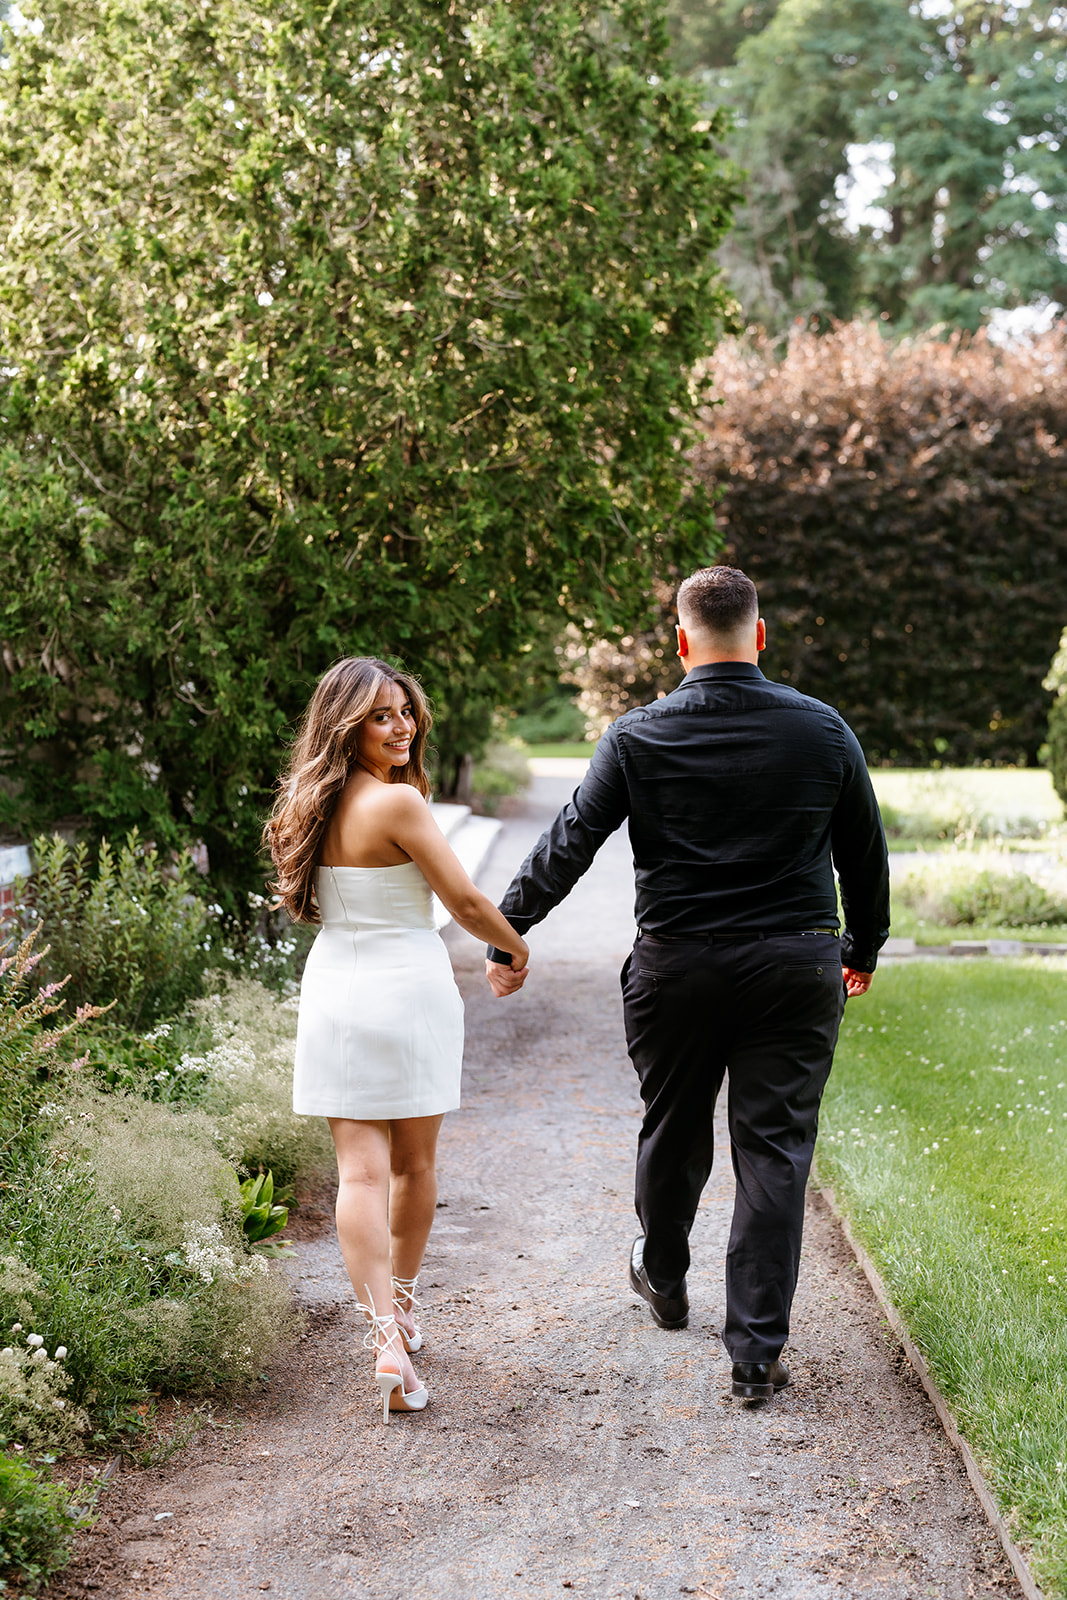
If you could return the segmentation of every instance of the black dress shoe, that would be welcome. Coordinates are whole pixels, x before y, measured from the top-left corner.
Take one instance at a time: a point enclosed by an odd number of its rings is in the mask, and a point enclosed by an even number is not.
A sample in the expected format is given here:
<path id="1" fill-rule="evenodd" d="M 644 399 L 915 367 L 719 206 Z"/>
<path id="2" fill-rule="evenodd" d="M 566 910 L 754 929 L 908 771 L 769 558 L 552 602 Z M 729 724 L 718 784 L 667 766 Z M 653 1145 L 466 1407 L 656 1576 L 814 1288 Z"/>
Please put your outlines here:
<path id="1" fill-rule="evenodd" d="M 659 1293 L 650 1285 L 643 1263 L 644 1236 L 639 1236 L 634 1242 L 630 1258 L 629 1279 L 632 1289 L 648 1303 L 654 1321 L 662 1328 L 671 1330 L 684 1329 L 688 1325 L 689 1305 L 684 1283 L 680 1296 L 670 1296 Z"/>
<path id="2" fill-rule="evenodd" d="M 789 1384 L 790 1378 L 788 1370 L 779 1359 L 764 1363 L 734 1362 L 732 1368 L 732 1396 L 748 1399 L 771 1399 L 777 1391 Z"/>

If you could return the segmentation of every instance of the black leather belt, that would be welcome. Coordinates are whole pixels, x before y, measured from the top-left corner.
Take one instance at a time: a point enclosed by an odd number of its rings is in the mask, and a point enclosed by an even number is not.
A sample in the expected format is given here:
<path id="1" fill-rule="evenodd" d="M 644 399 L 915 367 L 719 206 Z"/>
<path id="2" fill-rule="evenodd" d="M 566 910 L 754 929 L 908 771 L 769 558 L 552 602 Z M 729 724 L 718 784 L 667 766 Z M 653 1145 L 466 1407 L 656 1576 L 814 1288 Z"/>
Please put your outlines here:
<path id="1" fill-rule="evenodd" d="M 839 937 L 839 929 L 817 928 L 795 932 L 757 932 L 733 934 L 708 933 L 683 936 L 655 933 L 642 929 L 638 929 L 638 938 L 665 944 L 691 944 L 696 943 L 727 946 L 776 938 L 803 938 L 817 935 Z"/>

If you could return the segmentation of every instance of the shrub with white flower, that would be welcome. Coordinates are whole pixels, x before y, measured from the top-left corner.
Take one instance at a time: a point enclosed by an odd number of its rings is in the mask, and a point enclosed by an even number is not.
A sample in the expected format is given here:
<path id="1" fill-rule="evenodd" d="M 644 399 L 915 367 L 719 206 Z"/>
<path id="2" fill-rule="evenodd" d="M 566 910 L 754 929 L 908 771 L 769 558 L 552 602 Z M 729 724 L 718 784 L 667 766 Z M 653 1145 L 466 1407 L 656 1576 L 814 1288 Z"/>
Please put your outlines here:
<path id="1" fill-rule="evenodd" d="M 74 1453 L 78 1450 L 90 1425 L 88 1416 L 82 1408 L 71 1404 L 65 1396 L 71 1381 L 63 1365 L 68 1352 L 61 1344 L 50 1357 L 42 1335 L 34 1333 L 0 1350 L 0 1428 L 9 1437 L 16 1435 L 28 1449 Z"/>
<path id="2" fill-rule="evenodd" d="M 297 1020 L 296 1011 L 253 980 L 234 980 L 225 993 L 196 1003 L 194 1009 L 212 1029 L 212 1047 L 196 1061 L 208 1078 L 202 1104 L 218 1117 L 217 1127 L 236 1161 L 249 1172 L 272 1170 L 276 1183 L 283 1186 L 333 1164 L 332 1144 L 325 1119 L 299 1117 L 292 1110 L 292 1078 Z"/>
<path id="3" fill-rule="evenodd" d="M 0 1296 L 14 1301 L 19 1318 L 32 1319 L 34 1312 L 33 1299 L 40 1292 L 41 1281 L 39 1273 L 25 1263 L 15 1254 L 0 1255 Z M 22 1324 L 20 1319 L 12 1327 L 12 1333 L 21 1332 Z"/>
<path id="4" fill-rule="evenodd" d="M 208 1285 L 219 1281 L 235 1284 L 248 1283 L 268 1269 L 262 1256 L 239 1256 L 233 1247 L 226 1242 L 221 1225 L 214 1223 L 205 1225 L 193 1223 L 188 1230 L 182 1247 L 186 1265 Z"/>

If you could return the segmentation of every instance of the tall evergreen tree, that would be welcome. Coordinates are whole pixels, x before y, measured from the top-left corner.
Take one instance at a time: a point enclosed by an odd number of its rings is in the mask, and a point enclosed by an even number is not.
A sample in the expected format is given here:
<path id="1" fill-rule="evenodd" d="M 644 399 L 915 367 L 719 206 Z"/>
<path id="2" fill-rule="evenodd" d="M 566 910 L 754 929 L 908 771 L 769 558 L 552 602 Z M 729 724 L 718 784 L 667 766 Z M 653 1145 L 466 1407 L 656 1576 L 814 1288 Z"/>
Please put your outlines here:
<path id="1" fill-rule="evenodd" d="M 750 318 L 779 329 L 797 316 L 840 317 L 869 309 L 904 327 L 944 322 L 975 329 L 993 310 L 1047 299 L 1067 304 L 1067 84 L 1067 16 L 1053 0 L 1014 5 L 968 0 L 939 8 L 902 5 L 901 0 L 791 0 L 747 6 L 740 0 L 671 0 L 678 62 L 701 76 L 710 102 L 731 107 L 736 125 L 728 149 L 746 172 L 746 202 L 722 254 L 731 282 Z M 875 143 L 891 174 L 880 223 L 859 225 L 849 214 L 850 158 L 858 146 Z"/>

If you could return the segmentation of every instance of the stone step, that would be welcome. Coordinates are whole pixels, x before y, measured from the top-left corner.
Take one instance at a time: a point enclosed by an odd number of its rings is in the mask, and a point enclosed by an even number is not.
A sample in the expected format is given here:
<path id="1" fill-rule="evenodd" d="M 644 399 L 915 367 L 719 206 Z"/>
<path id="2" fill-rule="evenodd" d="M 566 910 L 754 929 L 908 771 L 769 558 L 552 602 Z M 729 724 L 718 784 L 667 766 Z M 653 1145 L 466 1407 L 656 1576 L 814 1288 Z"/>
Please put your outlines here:
<path id="1" fill-rule="evenodd" d="M 431 801 L 429 807 L 432 815 L 446 838 L 451 838 L 472 814 L 470 806 L 459 804 Z"/>
<path id="2" fill-rule="evenodd" d="M 26 844 L 0 848 L 0 887 L 12 884 L 18 878 L 29 878 L 31 871 L 30 851 Z"/>
<path id="3" fill-rule="evenodd" d="M 476 882 L 502 826 L 496 819 L 474 815 L 468 807 L 452 806 L 446 808 L 435 805 L 432 809 L 453 850 L 470 878 Z M 452 921 L 451 915 L 438 899 L 434 896 L 434 916 L 436 928 L 443 929 Z M 447 830 L 437 813 L 442 810 L 465 812 L 464 816 L 454 820 L 448 818 L 449 826 Z"/>

